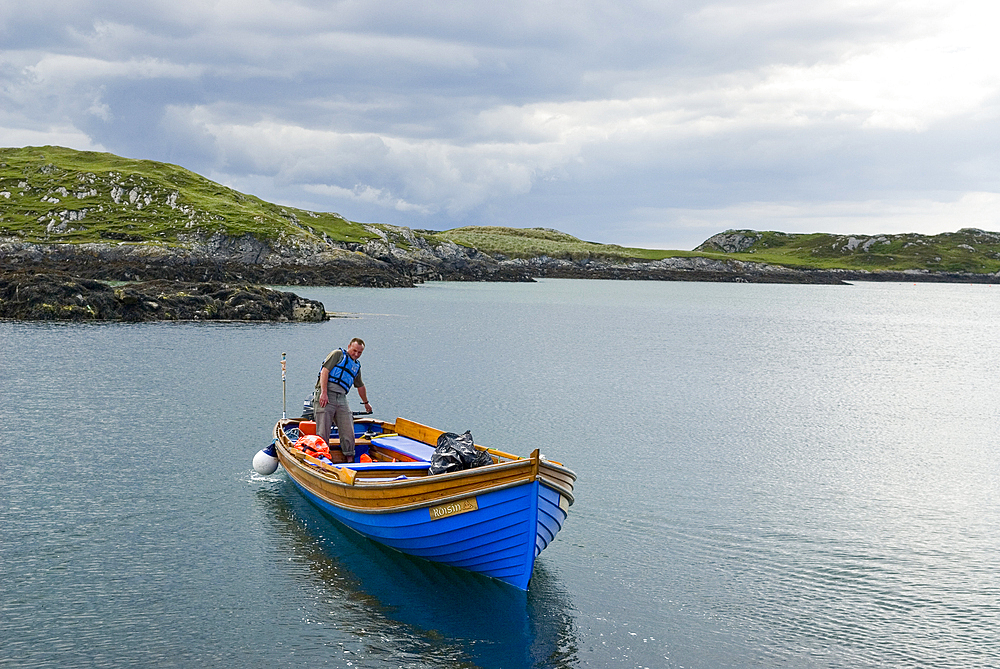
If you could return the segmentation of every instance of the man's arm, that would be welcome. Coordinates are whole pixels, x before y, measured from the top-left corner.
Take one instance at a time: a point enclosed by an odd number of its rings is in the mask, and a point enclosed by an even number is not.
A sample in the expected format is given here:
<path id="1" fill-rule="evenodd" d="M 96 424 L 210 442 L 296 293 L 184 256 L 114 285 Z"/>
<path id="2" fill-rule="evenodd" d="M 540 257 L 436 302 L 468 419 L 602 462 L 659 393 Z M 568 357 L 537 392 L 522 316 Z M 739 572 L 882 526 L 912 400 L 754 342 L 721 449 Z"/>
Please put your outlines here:
<path id="1" fill-rule="evenodd" d="M 328 403 L 328 394 L 327 387 L 330 369 L 329 371 L 325 366 L 321 368 L 320 375 L 320 388 L 319 407 L 325 407 Z"/>

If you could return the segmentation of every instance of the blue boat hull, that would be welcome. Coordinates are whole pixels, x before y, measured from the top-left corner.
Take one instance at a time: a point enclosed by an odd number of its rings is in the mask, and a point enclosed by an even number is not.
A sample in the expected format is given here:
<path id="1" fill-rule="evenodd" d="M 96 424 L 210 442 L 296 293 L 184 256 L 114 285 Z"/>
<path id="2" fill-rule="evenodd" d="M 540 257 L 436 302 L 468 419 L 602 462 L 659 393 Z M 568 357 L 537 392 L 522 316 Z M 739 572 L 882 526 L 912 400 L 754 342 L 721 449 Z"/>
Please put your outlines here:
<path id="1" fill-rule="evenodd" d="M 400 552 L 491 577 L 525 590 L 529 582 L 537 556 L 551 543 L 567 519 L 575 474 L 558 463 L 547 461 L 536 450 L 528 459 L 490 449 L 494 464 L 440 474 L 430 474 L 428 460 L 434 449 L 426 444 L 434 439 L 437 431 L 402 419 L 381 425 L 381 434 L 370 423 L 366 429 L 373 430 L 370 444 L 377 461 L 336 464 L 316 459 L 294 447 L 293 440 L 298 434 L 296 419 L 282 420 L 275 428 L 277 458 L 301 493 L 325 514 L 366 537 Z"/>
<path id="2" fill-rule="evenodd" d="M 437 520 L 431 519 L 427 508 L 391 513 L 362 513 L 341 508 L 321 498 L 292 478 L 300 492 L 313 504 L 327 515 L 373 540 L 407 554 L 475 572 L 501 580 L 523 590 L 527 589 L 536 558 L 561 529 L 568 514 L 559 505 L 559 494 L 536 481 L 519 486 L 476 496 L 478 510 Z"/>

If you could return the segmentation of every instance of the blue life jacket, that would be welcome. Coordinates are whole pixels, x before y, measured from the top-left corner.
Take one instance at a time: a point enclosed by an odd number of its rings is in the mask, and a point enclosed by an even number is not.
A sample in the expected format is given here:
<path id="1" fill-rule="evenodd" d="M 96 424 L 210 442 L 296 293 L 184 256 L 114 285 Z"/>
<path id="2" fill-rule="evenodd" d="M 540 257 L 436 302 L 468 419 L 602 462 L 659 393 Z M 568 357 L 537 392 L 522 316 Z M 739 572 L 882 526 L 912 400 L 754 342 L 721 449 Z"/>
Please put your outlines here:
<path id="1" fill-rule="evenodd" d="M 328 381 L 336 383 L 343 388 L 348 393 L 353 386 L 355 378 L 359 374 L 361 366 L 359 362 L 351 358 L 343 348 L 341 348 L 342 355 L 341 360 L 329 371 Z"/>

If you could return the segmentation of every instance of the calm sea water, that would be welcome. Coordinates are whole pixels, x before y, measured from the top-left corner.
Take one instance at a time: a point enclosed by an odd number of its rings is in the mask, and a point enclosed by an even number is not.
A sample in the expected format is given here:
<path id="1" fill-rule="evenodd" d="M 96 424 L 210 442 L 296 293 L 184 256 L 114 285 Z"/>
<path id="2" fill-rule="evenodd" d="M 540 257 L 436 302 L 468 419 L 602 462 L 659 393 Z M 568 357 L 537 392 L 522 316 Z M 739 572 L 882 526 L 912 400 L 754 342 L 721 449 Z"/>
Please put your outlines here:
<path id="1" fill-rule="evenodd" d="M 0 324 L 0 667 L 246 666 L 419 667 L 1000 667 L 1000 461 L 996 433 L 1000 418 L 1000 286 L 869 284 L 836 287 L 544 280 L 533 285 L 432 283 L 411 290 L 296 289 L 351 317 L 320 324 Z M 539 559 L 529 593 L 399 555 L 334 526 L 300 497 L 283 473 L 258 477 L 249 466 L 282 411 L 281 352 L 288 352 L 287 413 L 297 415 L 325 353 L 356 335 L 365 339 L 364 376 L 377 415 L 405 416 L 452 431 L 472 430 L 477 442 L 522 454 L 536 447 L 578 472 L 577 501 L 563 531 Z"/>

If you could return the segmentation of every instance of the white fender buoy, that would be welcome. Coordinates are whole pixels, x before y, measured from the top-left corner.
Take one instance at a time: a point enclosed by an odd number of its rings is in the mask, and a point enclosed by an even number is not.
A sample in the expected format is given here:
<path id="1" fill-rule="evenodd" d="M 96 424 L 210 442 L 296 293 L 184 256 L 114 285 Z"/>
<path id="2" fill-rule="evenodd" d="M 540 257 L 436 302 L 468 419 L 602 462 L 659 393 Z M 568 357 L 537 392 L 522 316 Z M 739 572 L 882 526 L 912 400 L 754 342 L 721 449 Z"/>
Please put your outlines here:
<path id="1" fill-rule="evenodd" d="M 279 462 L 277 458 L 274 444 L 273 442 L 265 448 L 257 452 L 253 459 L 253 468 L 258 474 L 266 476 L 274 473 L 278 466 Z"/>

